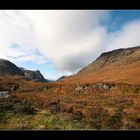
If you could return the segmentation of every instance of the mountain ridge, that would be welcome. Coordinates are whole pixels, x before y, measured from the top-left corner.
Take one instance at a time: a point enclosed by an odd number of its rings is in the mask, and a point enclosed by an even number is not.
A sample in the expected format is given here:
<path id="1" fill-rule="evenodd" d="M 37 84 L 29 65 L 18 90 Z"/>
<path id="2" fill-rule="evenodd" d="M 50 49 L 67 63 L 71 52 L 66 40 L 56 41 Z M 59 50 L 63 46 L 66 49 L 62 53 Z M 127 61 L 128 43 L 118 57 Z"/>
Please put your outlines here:
<path id="1" fill-rule="evenodd" d="M 114 50 L 107 52 L 102 53 L 97 59 L 88 65 L 86 66 L 77 73 L 74 75 L 70 77 L 65 79 L 64 82 L 69 82 L 67 81 L 74 82 L 95 82 L 99 81 L 118 82 L 123 82 L 134 83 L 138 84 L 140 81 L 139 75 L 140 65 L 140 46 L 135 46 L 137 47 L 126 48 L 122 48 Z"/>
<path id="2" fill-rule="evenodd" d="M 26 78 L 33 81 L 40 82 L 47 82 L 47 81 L 44 77 L 39 70 L 28 70 L 24 68 L 20 68 L 23 72 Z"/>
<path id="3" fill-rule="evenodd" d="M 0 62 L 0 76 L 9 76 L 7 75 L 12 76 L 21 76 L 26 78 L 27 79 L 38 82 L 47 82 L 47 81 L 40 72 L 39 70 L 32 71 L 30 70 L 26 70 L 25 68 L 21 68 L 16 65 L 10 61 L 5 59 L 2 59 L 1 57 Z"/>
<path id="4" fill-rule="evenodd" d="M 24 74 L 20 69 L 20 68 L 13 63 L 8 60 L 4 59 L 0 59 L 0 75 L 13 75 L 24 76 Z"/>

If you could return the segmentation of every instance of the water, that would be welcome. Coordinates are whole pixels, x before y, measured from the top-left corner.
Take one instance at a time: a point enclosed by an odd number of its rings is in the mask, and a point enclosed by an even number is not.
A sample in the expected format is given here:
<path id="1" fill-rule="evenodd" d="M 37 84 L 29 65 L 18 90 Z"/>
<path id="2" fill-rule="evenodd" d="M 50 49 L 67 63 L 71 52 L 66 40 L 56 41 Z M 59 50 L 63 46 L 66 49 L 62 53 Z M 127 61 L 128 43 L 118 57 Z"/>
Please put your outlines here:
<path id="1" fill-rule="evenodd" d="M 6 98 L 10 95 L 8 95 L 9 91 L 0 91 L 0 98 Z"/>

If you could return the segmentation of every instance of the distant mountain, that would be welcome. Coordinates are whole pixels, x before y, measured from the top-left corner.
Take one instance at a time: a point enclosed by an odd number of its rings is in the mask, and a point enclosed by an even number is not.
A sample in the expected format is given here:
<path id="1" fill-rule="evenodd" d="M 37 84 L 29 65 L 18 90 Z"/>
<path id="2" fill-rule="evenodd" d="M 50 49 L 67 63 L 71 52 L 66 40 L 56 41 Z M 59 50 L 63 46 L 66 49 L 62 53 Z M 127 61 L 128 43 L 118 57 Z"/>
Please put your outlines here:
<path id="1" fill-rule="evenodd" d="M 9 61 L 4 59 L 0 59 L 0 75 L 13 75 L 24 76 L 24 74 L 22 70 L 14 64 L 13 63 Z"/>
<path id="2" fill-rule="evenodd" d="M 23 69 L 25 68 L 20 68 L 13 63 L 8 60 L 2 59 L 0 59 L 0 75 L 5 76 L 3 75 L 7 75 L 14 76 L 12 75 L 17 76 L 21 76 L 25 77 L 30 80 L 40 82 L 45 82 L 47 81 L 40 72 L 39 70 L 34 71 Z"/>
<path id="3" fill-rule="evenodd" d="M 70 77 L 65 79 L 64 82 L 87 82 L 107 81 L 114 82 L 122 82 L 139 84 L 140 82 L 140 46 L 135 47 L 120 49 L 115 50 L 103 53 L 93 62 L 85 67 L 76 74 Z"/>
<path id="4" fill-rule="evenodd" d="M 56 81 L 60 81 L 66 78 L 68 76 L 61 76 L 61 77 L 56 80 Z"/>
<path id="5" fill-rule="evenodd" d="M 55 82 L 55 80 L 51 80 L 47 79 L 48 82 Z"/>
<path id="6" fill-rule="evenodd" d="M 34 71 L 30 70 L 27 70 L 23 68 L 20 68 L 23 72 L 26 78 L 33 81 L 40 82 L 47 82 L 47 81 L 40 72 L 39 70 Z"/>

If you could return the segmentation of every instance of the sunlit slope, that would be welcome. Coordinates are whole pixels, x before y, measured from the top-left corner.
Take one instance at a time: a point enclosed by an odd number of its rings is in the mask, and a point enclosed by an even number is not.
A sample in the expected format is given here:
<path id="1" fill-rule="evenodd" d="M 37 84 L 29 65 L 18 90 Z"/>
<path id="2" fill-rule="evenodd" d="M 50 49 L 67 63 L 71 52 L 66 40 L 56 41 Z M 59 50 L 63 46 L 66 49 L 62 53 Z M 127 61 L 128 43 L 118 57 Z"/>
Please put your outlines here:
<path id="1" fill-rule="evenodd" d="M 100 82 L 104 81 L 111 82 L 122 82 L 134 84 L 140 84 L 140 48 L 139 46 L 137 47 L 122 49 L 115 50 L 101 54 L 94 62 L 85 67 L 80 71 L 76 74 L 62 81 L 66 82 L 78 82 L 82 83 L 89 82 Z"/>

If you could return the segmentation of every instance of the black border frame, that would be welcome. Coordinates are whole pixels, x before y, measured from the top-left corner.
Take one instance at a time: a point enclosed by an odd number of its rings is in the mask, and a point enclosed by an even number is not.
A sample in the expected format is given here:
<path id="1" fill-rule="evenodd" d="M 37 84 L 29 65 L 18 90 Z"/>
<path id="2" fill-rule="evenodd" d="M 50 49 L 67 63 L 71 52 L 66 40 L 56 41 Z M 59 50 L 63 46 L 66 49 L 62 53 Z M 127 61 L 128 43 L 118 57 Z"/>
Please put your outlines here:
<path id="1" fill-rule="evenodd" d="M 50 130 L 42 131 L 25 131 L 21 131 L 17 130 L 19 131 L 0 131 L 0 139 L 5 140 L 26 140 L 24 139 L 31 140 L 53 140 L 57 139 L 64 140 L 98 140 L 102 139 L 113 140 L 130 139 L 135 140 L 140 139 L 140 132 L 138 131 L 119 131 L 97 131 L 99 130 L 93 131 L 74 131 L 48 131 Z"/>
<path id="2" fill-rule="evenodd" d="M 40 0 L 42 1 L 34 0 L 22 0 L 24 1 L 16 0 L 10 1 L 4 0 L 0 5 L 0 9 L 3 10 L 10 10 L 15 9 L 13 10 L 18 10 L 22 9 L 22 10 L 26 9 L 31 10 L 29 9 L 35 10 L 39 9 L 40 10 L 56 10 L 61 9 L 65 10 L 69 9 L 73 10 L 74 9 L 80 10 L 89 9 L 93 10 L 96 9 L 100 10 L 105 9 L 110 10 L 115 9 L 140 9 L 140 0 L 90 0 L 68 0 Z M 123 131 L 110 131 L 105 130 L 103 131 L 97 131 L 99 130 L 93 131 L 85 131 L 87 130 L 81 131 L 52 131 L 48 130 L 44 131 L 35 131 L 31 130 L 31 131 L 28 130 L 24 131 L 16 130 L 6 131 L 0 130 L 0 140 L 23 140 L 27 139 L 32 140 L 51 140 L 55 139 L 66 140 L 70 139 L 77 140 L 93 140 L 104 139 L 111 140 L 118 139 L 116 140 L 127 139 L 134 139 L 132 140 L 140 139 L 140 134 L 139 130 L 131 131 L 133 130 Z"/>
<path id="3" fill-rule="evenodd" d="M 15 10 L 22 9 L 35 9 L 33 10 L 40 9 L 47 9 L 51 10 L 60 9 L 86 9 L 84 10 L 89 9 L 139 9 L 140 7 L 140 1 L 138 0 L 9 0 L 5 0 L 0 3 L 0 9 L 17 9 Z"/>

